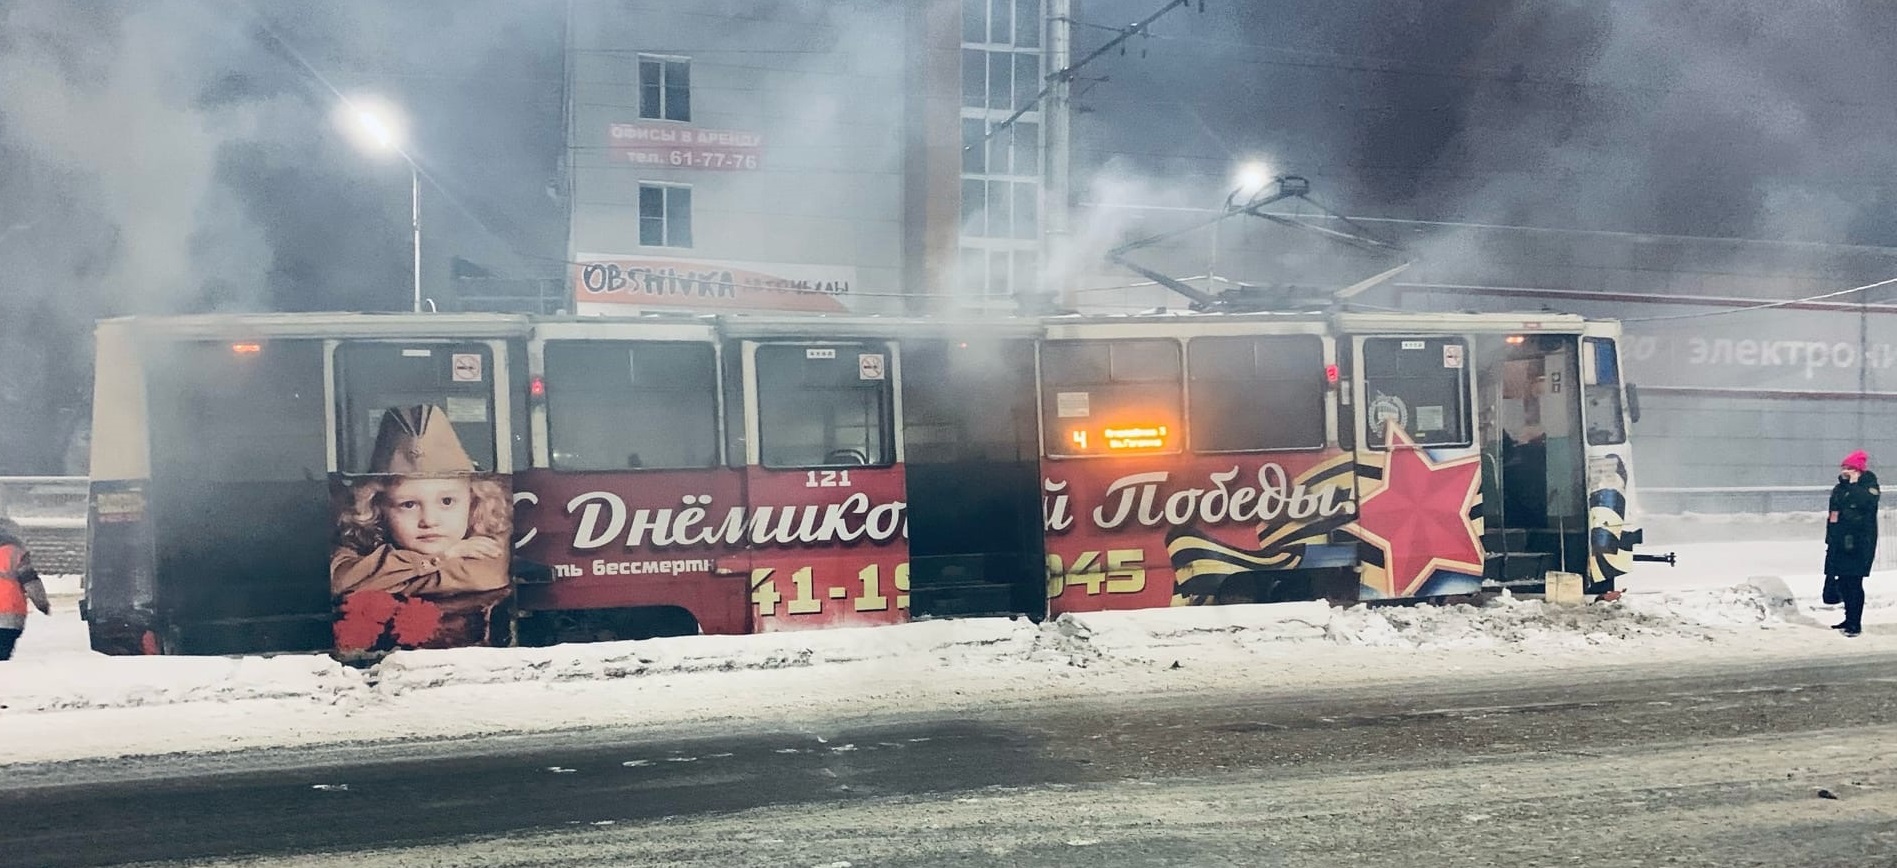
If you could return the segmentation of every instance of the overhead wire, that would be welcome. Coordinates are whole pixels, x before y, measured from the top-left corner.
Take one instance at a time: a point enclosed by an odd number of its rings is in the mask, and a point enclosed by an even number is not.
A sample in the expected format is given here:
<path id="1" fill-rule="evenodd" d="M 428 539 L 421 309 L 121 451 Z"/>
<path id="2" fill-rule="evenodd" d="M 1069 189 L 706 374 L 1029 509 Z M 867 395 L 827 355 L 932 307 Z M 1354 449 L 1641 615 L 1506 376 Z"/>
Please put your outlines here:
<path id="1" fill-rule="evenodd" d="M 1738 314 L 1821 301 L 1855 293 L 1860 293 L 1890 285 L 1897 284 L 1897 276 L 1865 285 L 1801 298 L 1781 300 L 1742 307 L 1694 313 L 1635 318 L 1621 318 L 1622 323 L 1637 323 L 1684 320 Z M 1665 303 L 1665 297 L 1656 296 L 1653 303 Z"/>

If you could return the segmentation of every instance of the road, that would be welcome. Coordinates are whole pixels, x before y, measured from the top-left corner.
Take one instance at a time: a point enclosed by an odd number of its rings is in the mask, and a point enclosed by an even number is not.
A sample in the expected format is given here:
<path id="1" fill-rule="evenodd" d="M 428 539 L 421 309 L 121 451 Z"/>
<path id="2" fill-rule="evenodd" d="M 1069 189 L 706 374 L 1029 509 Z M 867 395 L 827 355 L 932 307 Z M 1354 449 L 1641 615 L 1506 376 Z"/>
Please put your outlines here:
<path id="1" fill-rule="evenodd" d="M 689 738 L 613 729 L 461 743 L 14 767 L 0 786 L 2 865 L 192 864 L 521 865 L 1200 865 L 1897 865 L 1897 656 L 1856 656 L 1770 669 L 1710 666 L 1634 676 L 1623 670 L 1583 670 L 1504 679 L 1472 672 L 1459 682 L 1245 696 L 1205 693 L 995 710 L 966 720 L 888 719 L 847 722 L 821 732 L 738 732 Z"/>

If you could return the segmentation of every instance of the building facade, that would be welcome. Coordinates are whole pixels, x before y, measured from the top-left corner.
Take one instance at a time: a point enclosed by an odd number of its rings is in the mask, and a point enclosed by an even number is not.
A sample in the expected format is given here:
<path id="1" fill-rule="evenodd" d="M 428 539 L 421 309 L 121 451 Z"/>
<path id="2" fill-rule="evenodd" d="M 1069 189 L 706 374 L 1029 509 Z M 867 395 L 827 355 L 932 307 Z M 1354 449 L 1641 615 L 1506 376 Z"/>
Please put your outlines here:
<path id="1" fill-rule="evenodd" d="M 960 287 L 967 298 L 981 300 L 987 306 L 1011 306 L 1018 292 L 1036 290 L 1041 279 L 1044 199 L 1044 112 L 1036 98 L 1044 86 L 1047 26 L 1041 0 L 962 0 L 960 137 L 961 143 L 961 216 L 959 270 Z M 1031 107 L 1017 117 L 1016 110 Z"/>
<path id="2" fill-rule="evenodd" d="M 960 222 L 956 199 L 962 159 L 955 152 L 958 10 L 953 1 L 900 3 L 853 0 L 831 3 L 704 2 L 685 7 L 651 0 L 575 0 L 568 32 L 570 264 L 574 311 L 587 315 L 648 309 L 759 310 L 884 313 L 916 309 L 950 296 Z"/>

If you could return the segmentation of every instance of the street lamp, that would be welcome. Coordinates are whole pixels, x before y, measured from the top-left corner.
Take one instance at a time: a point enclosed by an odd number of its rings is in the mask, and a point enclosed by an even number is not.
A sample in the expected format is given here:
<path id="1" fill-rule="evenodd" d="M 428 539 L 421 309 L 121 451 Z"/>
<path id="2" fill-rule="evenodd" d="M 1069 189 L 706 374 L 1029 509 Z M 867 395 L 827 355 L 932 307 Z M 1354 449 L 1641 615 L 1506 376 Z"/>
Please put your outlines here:
<path id="1" fill-rule="evenodd" d="M 1234 176 L 1235 187 L 1227 199 L 1227 207 L 1230 208 L 1233 198 L 1242 193 L 1249 197 L 1254 196 L 1270 184 L 1273 179 L 1269 165 L 1261 161 L 1254 160 L 1241 164 Z"/>
<path id="2" fill-rule="evenodd" d="M 421 278 L 421 231 L 419 219 L 419 166 L 405 148 L 404 128 L 399 112 L 385 101 L 368 97 L 346 99 L 339 107 L 339 124 L 359 147 L 377 153 L 398 155 L 408 164 L 411 176 L 411 201 L 413 312 L 421 313 L 423 300 Z"/>

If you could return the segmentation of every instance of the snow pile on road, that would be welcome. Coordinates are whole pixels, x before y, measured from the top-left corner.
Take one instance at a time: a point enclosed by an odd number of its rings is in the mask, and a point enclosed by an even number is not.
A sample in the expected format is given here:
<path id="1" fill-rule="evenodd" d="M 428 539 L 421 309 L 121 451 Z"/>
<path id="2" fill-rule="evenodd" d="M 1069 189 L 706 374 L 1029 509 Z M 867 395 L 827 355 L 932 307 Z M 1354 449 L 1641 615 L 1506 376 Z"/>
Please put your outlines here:
<path id="1" fill-rule="evenodd" d="M 199 702 L 231 702 L 260 699 L 331 698 L 357 688 L 362 676 L 325 656 L 295 656 L 225 658 L 153 657 L 110 658 L 95 656 L 62 659 L 56 665 L 36 666 L 27 661 L 6 664 L 0 691 L 0 709 L 10 712 L 119 708 Z"/>
<path id="2" fill-rule="evenodd" d="M 1810 623 L 1781 581 L 1777 589 L 1756 585 L 1629 596 L 1618 602 L 1566 606 L 1504 596 L 1483 606 L 1405 606 L 1333 608 L 1320 602 L 1067 614 L 1038 625 L 1021 618 L 924 621 L 899 626 L 740 636 L 707 636 L 538 648 L 483 648 L 395 653 L 369 669 L 354 669 L 315 655 L 239 658 L 108 658 L 82 653 L 11 663 L 0 686 L 0 705 L 14 713 L 268 699 L 295 699 L 347 708 L 439 688 L 533 683 L 584 684 L 789 669 L 878 667 L 916 672 L 1058 673 L 1075 669 L 1164 666 L 1180 660 L 1202 663 L 1297 659 L 1321 647 L 1392 647 L 1428 650 L 1483 648 L 1525 652 L 1653 641 L 1709 639 L 1718 630 Z"/>
<path id="3" fill-rule="evenodd" d="M 700 636 L 535 648 L 473 648 L 448 651 L 415 651 L 394 653 L 362 674 L 364 685 L 386 695 L 445 686 L 514 683 L 530 681 L 563 682 L 612 680 L 653 676 L 801 668 L 896 660 L 918 666 L 945 665 L 975 661 L 1032 660 L 1040 640 L 1040 629 L 1025 619 L 984 618 L 946 621 L 926 621 L 896 626 L 734 636 Z"/>
<path id="4" fill-rule="evenodd" d="M 1460 606 L 1355 607 L 1338 611 L 1328 624 L 1326 634 L 1332 641 L 1358 645 L 1426 649 L 1483 648 L 1575 648 L 1657 639 L 1712 639 L 1714 629 L 1775 627 L 1783 625 L 1796 610 L 1789 598 L 1783 599 L 1754 584 L 1721 589 L 1676 591 L 1647 595 L 1627 595 L 1616 602 L 1581 605 L 1563 605 L 1503 595 L 1481 607 Z"/>

